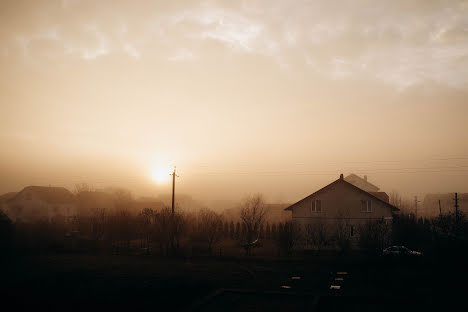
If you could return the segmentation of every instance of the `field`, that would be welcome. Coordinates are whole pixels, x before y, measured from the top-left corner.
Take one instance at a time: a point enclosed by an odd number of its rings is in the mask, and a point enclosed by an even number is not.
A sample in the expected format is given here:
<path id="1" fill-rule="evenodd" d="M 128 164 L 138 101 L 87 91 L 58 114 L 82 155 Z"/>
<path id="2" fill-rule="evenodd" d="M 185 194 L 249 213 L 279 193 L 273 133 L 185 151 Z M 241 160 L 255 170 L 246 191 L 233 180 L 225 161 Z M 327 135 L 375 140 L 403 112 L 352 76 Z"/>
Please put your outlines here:
<path id="1" fill-rule="evenodd" d="M 227 311 L 242 311 L 253 309 L 265 311 L 304 310 L 334 311 L 346 307 L 348 311 L 398 310 L 410 310 L 422 308 L 431 310 L 461 303 L 464 292 L 464 286 L 468 273 L 464 265 L 440 265 L 428 261 L 417 263 L 388 263 L 376 258 L 350 257 L 270 257 L 252 256 L 248 257 L 208 256 L 194 257 L 190 259 L 175 257 L 114 255 L 106 254 L 94 255 L 49 253 L 2 258 L 2 275 L 0 291 L 5 301 L 17 310 L 44 308 L 52 310 L 126 310 L 217 311 L 221 308 Z M 342 286 L 339 290 L 330 289 L 331 284 Z"/>

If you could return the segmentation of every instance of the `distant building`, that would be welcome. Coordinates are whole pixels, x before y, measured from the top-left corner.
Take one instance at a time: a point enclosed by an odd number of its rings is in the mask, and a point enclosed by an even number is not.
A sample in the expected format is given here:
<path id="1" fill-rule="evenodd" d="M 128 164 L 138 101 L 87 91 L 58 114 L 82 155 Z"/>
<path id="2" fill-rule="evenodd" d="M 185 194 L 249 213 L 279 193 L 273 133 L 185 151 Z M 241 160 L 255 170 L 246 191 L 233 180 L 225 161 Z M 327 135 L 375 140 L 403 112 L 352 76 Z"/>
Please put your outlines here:
<path id="1" fill-rule="evenodd" d="M 355 174 L 350 174 L 344 178 L 344 180 L 350 183 L 367 192 L 379 192 L 379 187 L 376 186 L 369 182 L 366 175 L 362 178 Z"/>
<path id="2" fill-rule="evenodd" d="M 145 209 L 151 209 L 154 211 L 158 211 L 164 208 L 165 207 L 169 207 L 162 202 L 151 198 L 141 198 L 132 202 L 132 209 L 135 213 L 139 213 L 143 211 Z"/>
<path id="3" fill-rule="evenodd" d="M 445 193 L 443 194 L 427 194 L 424 198 L 422 205 L 422 210 L 421 208 L 417 215 L 422 215 L 426 217 L 433 217 L 438 216 L 441 212 L 442 214 L 455 213 L 455 200 L 454 202 L 455 193 Z M 459 211 L 468 214 L 468 193 L 458 193 L 458 199 Z M 440 202 L 440 209 L 439 206 L 439 200 Z"/>
<path id="4" fill-rule="evenodd" d="M 312 194 L 304 198 L 284 210 L 292 210 L 292 219 L 299 224 L 304 231 L 320 227 L 326 230 L 327 234 L 331 239 L 339 224 L 346 227 L 345 229 L 349 235 L 352 243 L 355 247 L 359 237 L 359 228 L 368 221 L 377 220 L 382 220 L 390 225 L 395 212 L 399 211 L 398 208 L 388 203 L 388 197 L 385 193 L 381 192 L 374 194 L 364 190 L 349 182 L 341 175 L 339 179 L 333 182 Z M 374 186 L 373 190 L 378 189 Z"/>
<path id="5" fill-rule="evenodd" d="M 72 193 L 65 188 L 61 187 L 28 186 L 6 201 L 7 206 L 6 213 L 13 221 L 22 221 L 51 220 L 54 218 L 67 218 L 76 215 L 76 208 L 75 199 Z"/>
<path id="6" fill-rule="evenodd" d="M 104 209 L 107 211 L 112 211 L 114 208 L 114 199 L 112 195 L 108 193 L 100 191 L 82 191 L 77 194 L 76 197 L 77 210 L 80 215 L 87 216 L 91 215 L 94 210 L 100 209 Z"/>
<path id="7" fill-rule="evenodd" d="M 0 195 L 0 210 L 1 210 L 6 213 L 7 213 L 8 207 L 7 201 L 14 197 L 17 193 L 18 192 L 10 192 L 2 195 Z"/>

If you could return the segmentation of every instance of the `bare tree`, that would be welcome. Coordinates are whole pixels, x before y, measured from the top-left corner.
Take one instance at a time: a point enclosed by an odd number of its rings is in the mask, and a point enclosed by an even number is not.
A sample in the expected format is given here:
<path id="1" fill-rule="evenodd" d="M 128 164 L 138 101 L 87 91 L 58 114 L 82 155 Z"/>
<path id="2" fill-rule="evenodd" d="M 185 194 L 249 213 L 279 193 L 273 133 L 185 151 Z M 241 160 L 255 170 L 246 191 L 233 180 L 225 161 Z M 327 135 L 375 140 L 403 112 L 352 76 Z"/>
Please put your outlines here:
<path id="1" fill-rule="evenodd" d="M 247 254 L 250 254 L 250 247 L 253 241 L 258 238 L 259 230 L 261 225 L 265 222 L 266 210 L 264 204 L 263 197 L 259 194 L 244 199 L 241 205 L 240 217 L 242 221 L 245 226 L 245 234 L 243 238 L 241 238 L 245 240 L 245 244 L 244 244 Z"/>
<path id="2" fill-rule="evenodd" d="M 107 218 L 108 222 L 107 221 L 108 226 L 109 236 L 113 249 L 119 254 L 122 249 L 128 252 L 130 248 L 130 243 L 131 239 L 135 237 L 135 228 L 134 219 L 128 210 L 119 210 Z"/>
<path id="3" fill-rule="evenodd" d="M 155 213 L 151 208 L 146 208 L 142 210 L 142 211 L 139 215 L 140 224 L 139 231 L 141 233 L 142 241 L 142 247 L 147 248 L 148 254 L 151 240 L 152 233 L 154 221 L 154 217 Z"/>
<path id="4" fill-rule="evenodd" d="M 400 194 L 395 190 L 392 190 L 391 194 L 390 192 L 389 200 L 390 204 L 391 204 L 398 208 L 402 206 L 402 198 Z"/>
<path id="5" fill-rule="evenodd" d="M 97 208 L 92 210 L 90 219 L 91 223 L 91 235 L 93 240 L 97 241 L 101 239 L 105 232 L 106 221 L 107 219 L 107 214 L 106 209 L 102 208 Z"/>
<path id="6" fill-rule="evenodd" d="M 231 220 L 230 224 L 229 225 L 229 233 L 230 235 L 229 234 L 230 239 L 234 239 L 235 235 L 235 226 L 233 221 Z"/>
<path id="7" fill-rule="evenodd" d="M 204 208 L 199 211 L 198 216 L 198 227 L 197 231 L 199 236 L 201 240 L 205 241 L 208 245 L 209 252 L 212 253 L 213 248 L 217 242 L 221 239 L 222 233 L 222 217 L 218 214 L 208 209 Z"/>
<path id="8" fill-rule="evenodd" d="M 159 243 L 162 253 L 167 255 L 170 247 L 171 242 L 171 238 L 172 214 L 170 207 L 166 207 L 154 214 L 154 229 L 153 233 L 155 241 Z"/>
<path id="9" fill-rule="evenodd" d="M 453 211 L 441 215 L 433 219 L 432 223 L 433 225 L 433 229 L 438 236 L 454 238 L 457 238 L 461 236 L 464 237 L 467 229 L 467 219 L 465 214 L 461 210 L 457 213 Z"/>
<path id="10" fill-rule="evenodd" d="M 303 238 L 303 234 L 300 225 L 292 221 L 288 221 L 283 224 L 280 223 L 278 226 L 278 233 L 276 237 L 275 241 L 280 251 L 287 255 L 290 255 L 294 248 L 300 245 Z"/>
<path id="11" fill-rule="evenodd" d="M 391 204 L 400 209 L 402 213 L 409 213 L 413 211 L 413 204 L 412 200 L 405 198 L 402 197 L 396 190 L 392 190 L 390 194 L 389 199 L 390 204 Z"/>
<path id="12" fill-rule="evenodd" d="M 391 225 L 384 222 L 384 220 L 369 220 L 360 226 L 359 229 L 360 236 L 359 237 L 359 246 L 362 248 L 367 249 L 371 251 L 379 251 L 386 247 L 390 244 L 391 240 Z"/>
<path id="13" fill-rule="evenodd" d="M 179 249 L 181 240 L 186 233 L 187 233 L 188 227 L 188 223 L 186 215 L 182 213 L 178 212 L 176 212 L 173 216 L 172 223 L 173 221 L 173 228 L 172 228 L 175 246 L 174 247 Z"/>
<path id="14" fill-rule="evenodd" d="M 318 219 L 312 224 L 307 224 L 305 227 L 305 237 L 308 244 L 316 247 L 320 249 L 329 243 L 330 237 L 328 229 L 325 223 L 322 219 Z"/>
<path id="15" fill-rule="evenodd" d="M 348 215 L 340 211 L 339 213 L 338 211 L 338 217 L 336 220 L 335 236 L 336 242 L 341 251 L 346 251 L 350 249 L 351 247 L 351 233 L 350 220 Z"/>
<path id="16" fill-rule="evenodd" d="M 117 211 L 126 210 L 130 209 L 132 201 L 133 201 L 133 197 L 132 193 L 128 190 L 123 188 L 116 188 L 112 189 L 112 194 L 114 202 L 114 205 Z"/>

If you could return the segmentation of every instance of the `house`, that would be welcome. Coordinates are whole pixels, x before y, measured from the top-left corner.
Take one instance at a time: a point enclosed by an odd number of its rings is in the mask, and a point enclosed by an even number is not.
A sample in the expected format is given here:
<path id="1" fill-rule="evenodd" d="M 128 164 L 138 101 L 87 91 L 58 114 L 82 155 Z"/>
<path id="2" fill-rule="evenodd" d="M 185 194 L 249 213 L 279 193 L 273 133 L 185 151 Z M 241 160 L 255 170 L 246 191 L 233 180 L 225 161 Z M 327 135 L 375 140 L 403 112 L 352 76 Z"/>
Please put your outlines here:
<path id="1" fill-rule="evenodd" d="M 369 182 L 366 175 L 362 178 L 357 175 L 352 173 L 344 178 L 344 180 L 350 183 L 367 192 L 379 192 L 379 187 L 376 186 Z"/>
<path id="2" fill-rule="evenodd" d="M 158 211 L 164 208 L 165 206 L 163 202 L 161 201 L 156 200 L 152 198 L 147 198 L 143 197 L 133 201 L 131 207 L 132 211 L 138 214 L 139 213 L 143 211 L 145 209 L 151 209 L 154 211 Z"/>
<path id="3" fill-rule="evenodd" d="M 292 212 L 292 219 L 298 224 L 306 235 L 317 230 L 323 231 L 314 235 L 329 237 L 326 239 L 332 241 L 336 235 L 337 231 L 345 231 L 348 236 L 353 246 L 356 246 L 359 238 L 361 228 L 369 221 L 382 221 L 390 226 L 394 213 L 400 210 L 389 203 L 383 195 L 373 194 L 360 188 L 344 179 L 342 174 L 339 179 L 322 188 L 285 209 Z"/>
<path id="4" fill-rule="evenodd" d="M 11 192 L 0 195 L 0 210 L 1 210 L 6 213 L 8 208 L 7 201 L 14 197 L 17 193 L 18 192 Z"/>
<path id="5" fill-rule="evenodd" d="M 7 205 L 6 214 L 14 221 L 25 221 L 50 220 L 56 218 L 67 218 L 76 215 L 76 210 L 75 199 L 72 193 L 65 188 L 61 187 L 28 186 L 7 201 Z"/>

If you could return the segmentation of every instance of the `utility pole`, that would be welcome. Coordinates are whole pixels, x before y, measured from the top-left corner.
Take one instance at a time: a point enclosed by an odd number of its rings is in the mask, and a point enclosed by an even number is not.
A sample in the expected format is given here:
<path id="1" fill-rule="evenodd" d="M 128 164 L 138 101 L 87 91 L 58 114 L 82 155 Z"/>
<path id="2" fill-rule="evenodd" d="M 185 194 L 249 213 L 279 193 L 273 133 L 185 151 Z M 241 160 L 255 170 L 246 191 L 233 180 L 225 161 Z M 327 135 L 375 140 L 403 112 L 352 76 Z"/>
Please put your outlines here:
<path id="1" fill-rule="evenodd" d="M 441 209 L 441 203 L 439 198 L 438 202 L 439 206 L 439 216 L 443 215 L 442 214 Z"/>
<path id="2" fill-rule="evenodd" d="M 457 227 L 458 225 L 458 207 L 459 209 L 458 202 L 458 195 L 459 194 L 455 193 L 455 199 L 454 197 L 455 203 L 455 220 Z"/>
<path id="3" fill-rule="evenodd" d="M 172 174 L 169 174 L 173 176 L 172 191 L 172 217 L 174 217 L 175 211 L 175 179 L 176 175 L 178 177 L 176 174 L 176 168 L 175 166 Z"/>
<path id="4" fill-rule="evenodd" d="M 173 253 L 175 249 L 174 243 L 175 227 L 175 182 L 175 178 L 178 177 L 176 173 L 176 168 L 175 166 L 172 175 L 171 173 L 173 179 L 172 188 L 172 206 L 171 231 L 171 246 Z"/>

